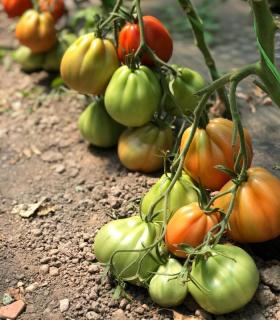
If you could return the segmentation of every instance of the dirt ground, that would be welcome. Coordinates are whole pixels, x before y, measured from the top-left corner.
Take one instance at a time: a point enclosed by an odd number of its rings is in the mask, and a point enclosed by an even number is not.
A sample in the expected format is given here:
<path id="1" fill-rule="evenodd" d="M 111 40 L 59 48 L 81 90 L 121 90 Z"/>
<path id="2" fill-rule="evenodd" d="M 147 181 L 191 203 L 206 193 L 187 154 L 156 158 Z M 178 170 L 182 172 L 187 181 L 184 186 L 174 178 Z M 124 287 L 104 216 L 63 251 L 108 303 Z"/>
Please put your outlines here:
<path id="1" fill-rule="evenodd" d="M 137 213 L 137 206 L 141 198 L 159 175 L 146 175 L 129 172 L 119 164 L 115 149 L 103 150 L 88 146 L 80 137 L 76 124 L 78 117 L 85 105 L 84 97 L 71 92 L 57 94 L 49 90 L 50 77 L 44 72 L 29 74 L 21 72 L 19 66 L 5 58 L 0 67 L 0 303 L 5 292 L 15 292 L 23 297 L 27 304 L 26 311 L 17 319 L 22 320 L 137 319 L 185 319 L 280 320 L 280 253 L 279 239 L 262 246 L 246 247 L 254 256 L 261 273 L 261 283 L 253 301 L 239 312 L 224 316 L 212 316 L 200 309 L 189 296 L 184 305 L 174 310 L 159 309 L 150 299 L 145 289 L 129 286 L 128 290 L 131 300 L 113 300 L 112 295 L 114 284 L 108 278 L 103 279 L 102 269 L 97 262 L 91 248 L 94 236 L 99 228 L 113 218 L 130 216 Z M 223 5 L 220 10 L 221 26 L 214 48 L 215 56 L 222 55 L 218 62 L 221 68 L 235 67 L 255 59 L 254 42 L 246 52 L 242 51 L 252 37 L 249 14 L 246 4 L 235 0 Z M 253 136 L 255 151 L 255 164 L 264 166 L 279 176 L 279 171 L 273 169 L 279 162 L 279 125 L 280 113 L 274 106 L 257 105 L 254 111 L 247 103 L 242 111 L 243 120 Z M 175 54 L 173 61 L 195 67 L 205 73 L 200 56 L 195 54 L 196 48 L 191 45 L 191 39 L 186 40 L 183 34 L 175 34 Z M 15 42 L 7 30 L 9 23 L 0 12 L 0 44 L 10 45 Z M 37 213 L 28 218 L 22 218 L 16 212 L 18 208 L 27 209 L 29 205 L 39 201 L 43 202 Z M 240 29 L 244 23 L 243 36 L 248 39 L 235 41 L 226 33 L 230 20 L 237 33 L 236 20 Z M 163 10 L 158 1 L 144 2 L 146 12 L 154 13 Z"/>

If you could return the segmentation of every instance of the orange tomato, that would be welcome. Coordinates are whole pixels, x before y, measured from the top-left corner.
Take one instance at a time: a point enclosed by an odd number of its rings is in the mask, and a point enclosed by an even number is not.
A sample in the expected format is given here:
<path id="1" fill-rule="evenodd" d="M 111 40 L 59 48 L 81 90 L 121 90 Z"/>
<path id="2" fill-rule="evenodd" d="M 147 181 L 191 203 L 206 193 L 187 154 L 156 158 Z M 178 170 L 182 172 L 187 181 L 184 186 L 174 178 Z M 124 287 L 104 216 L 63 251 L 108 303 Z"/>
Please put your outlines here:
<path id="1" fill-rule="evenodd" d="M 43 12 L 48 11 L 46 12 L 50 12 L 56 22 L 61 16 L 62 16 L 65 10 L 64 0 L 40 0 L 39 3 L 40 10 Z"/>
<path id="2" fill-rule="evenodd" d="M 3 0 L 2 2 L 4 10 L 8 15 L 11 18 L 15 17 L 20 16 L 27 10 L 32 8 L 32 2 L 29 0 Z"/>
<path id="3" fill-rule="evenodd" d="M 202 210 L 197 202 L 194 202 L 177 210 L 167 224 L 167 228 L 165 237 L 165 241 L 169 251 L 175 255 L 179 257 L 186 257 L 186 253 L 177 246 L 181 244 L 186 244 L 190 246 L 195 247 L 199 245 L 203 242 L 204 238 L 210 229 L 219 222 L 219 216 L 215 214 L 208 215 Z"/>
<path id="4" fill-rule="evenodd" d="M 49 12 L 38 13 L 37 11 L 33 10 L 27 10 L 24 14 L 20 19 L 16 27 L 16 36 L 20 43 L 28 47 L 35 53 L 45 52 L 51 49 L 55 44 L 57 40 L 55 27 L 55 23 L 53 18 Z"/>
<path id="5" fill-rule="evenodd" d="M 237 192 L 234 207 L 230 217 L 228 234 L 234 240 L 245 243 L 248 242 L 260 242 L 270 240 L 280 235 L 280 180 L 274 176 L 264 168 L 256 167 L 254 168 L 250 168 L 247 172 L 248 176 L 247 180 L 241 184 Z M 231 195 L 227 194 L 219 198 L 215 201 L 214 206 L 226 211 L 230 203 Z M 220 190 L 223 192 L 228 190 L 233 187 L 234 182 L 230 181 Z"/>
<path id="6" fill-rule="evenodd" d="M 222 165 L 232 170 L 234 169 L 234 156 L 237 155 L 239 148 L 239 143 L 238 140 L 235 147 L 232 146 L 233 122 L 229 120 L 221 118 L 217 118 L 210 121 L 205 128 L 198 128 L 184 161 L 184 168 L 192 178 L 203 185 L 203 186 L 212 190 L 218 190 L 230 179 L 229 175 L 215 168 L 218 165 Z M 245 137 L 248 156 L 248 165 L 250 165 L 252 160 L 253 155 L 251 138 L 247 130 L 245 128 Z M 180 150 L 181 152 L 187 141 L 191 131 L 191 127 L 185 130 L 181 142 Z"/>

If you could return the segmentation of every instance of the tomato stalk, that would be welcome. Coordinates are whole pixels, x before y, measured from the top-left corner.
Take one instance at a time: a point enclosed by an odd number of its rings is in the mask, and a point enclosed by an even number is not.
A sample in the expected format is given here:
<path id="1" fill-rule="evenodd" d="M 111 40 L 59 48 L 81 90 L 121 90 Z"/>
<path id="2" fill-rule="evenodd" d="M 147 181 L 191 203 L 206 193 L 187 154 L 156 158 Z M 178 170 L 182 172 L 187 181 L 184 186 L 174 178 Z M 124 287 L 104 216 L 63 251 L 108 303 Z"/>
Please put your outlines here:
<path id="1" fill-rule="evenodd" d="M 116 14 L 119 10 L 123 2 L 123 0 L 117 0 L 113 9 L 108 18 L 100 25 L 100 29 L 104 28 L 109 24 L 115 19 L 115 12 Z"/>

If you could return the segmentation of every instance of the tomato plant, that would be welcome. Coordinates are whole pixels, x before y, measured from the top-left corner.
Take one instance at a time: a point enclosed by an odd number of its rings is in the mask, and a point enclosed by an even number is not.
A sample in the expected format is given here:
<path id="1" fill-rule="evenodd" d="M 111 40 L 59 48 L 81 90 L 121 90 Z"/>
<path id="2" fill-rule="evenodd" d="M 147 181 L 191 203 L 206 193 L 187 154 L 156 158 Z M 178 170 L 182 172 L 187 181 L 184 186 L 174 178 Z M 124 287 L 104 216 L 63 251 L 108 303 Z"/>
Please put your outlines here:
<path id="1" fill-rule="evenodd" d="M 101 228 L 97 234 L 94 241 L 94 252 L 99 262 L 108 264 L 111 259 L 112 266 L 112 270 L 115 276 L 138 285 L 140 285 L 151 276 L 151 273 L 158 269 L 159 263 L 154 249 L 146 256 L 144 251 L 137 252 L 134 250 L 140 250 L 153 244 L 159 235 L 160 231 L 160 228 L 158 224 L 145 222 L 138 216 L 134 216 L 128 218 L 111 221 Z M 123 250 L 117 253 L 115 252 L 119 250 Z M 142 265 L 140 265 L 140 260 L 142 260 Z"/>
<path id="2" fill-rule="evenodd" d="M 15 17 L 20 16 L 27 10 L 32 8 L 32 2 L 29 0 L 2 0 L 3 7 L 5 11 L 8 15 L 11 18 Z"/>
<path id="3" fill-rule="evenodd" d="M 235 311 L 241 308 L 251 300 L 258 286 L 259 280 L 259 273 L 253 259 L 242 249 L 236 246 L 230 245 L 216 245 L 213 249 L 211 254 L 207 258 L 203 257 L 197 257 L 192 266 L 191 276 L 193 280 L 188 283 L 189 291 L 199 305 L 208 312 L 215 314 L 223 314 Z"/>
<path id="4" fill-rule="evenodd" d="M 166 232 L 165 238 L 165 242 L 170 252 L 179 257 L 186 257 L 186 253 L 178 247 L 181 244 L 185 244 L 192 247 L 196 247 L 202 243 L 206 235 L 211 228 L 219 222 L 219 217 L 215 214 L 208 215 L 202 210 L 197 202 L 194 202 L 190 204 L 182 207 L 177 210 L 168 222 Z"/>
<path id="5" fill-rule="evenodd" d="M 151 280 L 149 286 L 149 293 L 153 301 L 159 305 L 163 307 L 171 307 L 179 305 L 182 303 L 186 296 L 188 291 L 186 283 L 184 283 L 177 278 L 175 278 L 176 274 L 180 273 L 182 269 L 182 265 L 175 259 L 169 258 L 165 264 L 160 266 L 157 271 L 158 274 L 155 274 Z"/>
<path id="6" fill-rule="evenodd" d="M 57 40 L 55 26 L 54 21 L 50 13 L 46 12 L 40 13 L 32 9 L 25 12 L 21 17 L 17 24 L 16 29 L 16 36 L 20 43 L 30 48 L 33 53 L 38 53 L 45 52 L 49 50 L 56 44 Z"/>
<path id="7" fill-rule="evenodd" d="M 229 120 L 221 118 L 217 118 L 210 121 L 205 128 L 197 128 L 189 150 L 185 158 L 184 164 L 184 168 L 194 180 L 201 183 L 203 186 L 212 190 L 218 190 L 230 179 L 229 175 L 215 168 L 218 165 L 222 165 L 232 170 L 234 169 L 234 158 L 237 154 L 239 149 L 239 140 L 234 148 L 232 145 L 233 131 L 233 122 Z M 245 137 L 248 156 L 248 163 L 251 164 L 253 154 L 251 138 L 247 130 L 245 128 Z M 191 127 L 186 129 L 182 137 L 180 150 L 181 152 L 191 132 Z"/>
<path id="8" fill-rule="evenodd" d="M 132 69 L 125 65 L 123 65 L 113 74 L 105 93 L 105 105 L 108 112 L 113 119 L 126 126 L 133 127 L 139 127 L 149 122 L 152 118 L 160 103 L 161 95 L 161 88 L 158 79 L 150 69 L 145 66 L 141 66 L 138 68 Z"/>
<path id="9" fill-rule="evenodd" d="M 118 67 L 119 64 L 115 48 L 111 41 L 106 39 L 102 39 L 95 36 L 94 33 L 89 33 L 81 36 L 67 49 L 62 59 L 60 69 L 62 78 L 69 87 L 81 93 L 97 95 L 103 94 L 110 79 L 114 72 Z"/>
<path id="10" fill-rule="evenodd" d="M 157 124 L 149 123 L 144 126 L 137 128 L 129 128 L 124 131 L 120 137 L 118 144 L 118 155 L 121 162 L 124 166 L 131 170 L 140 171 L 147 173 L 158 170 L 163 167 L 164 158 L 163 156 L 165 151 L 171 150 L 173 141 L 172 130 L 168 127 L 164 127 L 160 128 Z"/>
<path id="11" fill-rule="evenodd" d="M 110 117 L 107 113 L 102 100 L 98 100 L 90 104 L 79 117 L 78 126 L 83 137 L 92 144 L 96 146 L 103 147 L 111 147 L 117 144 L 118 139 L 121 133 L 124 129 L 124 127 L 110 118 Z"/>
<path id="12" fill-rule="evenodd" d="M 170 59 L 173 51 L 173 42 L 171 37 L 169 33 L 162 23 L 156 18 L 152 16 L 143 16 L 145 39 L 147 44 L 160 59 L 166 62 Z M 125 62 L 125 58 L 127 54 L 131 53 L 136 52 L 139 46 L 140 42 L 140 34 L 139 25 L 136 23 L 127 23 L 122 29 L 119 34 L 118 47 L 118 53 L 119 59 L 123 62 Z M 153 60 L 145 53 L 140 60 L 144 64 L 149 65 L 153 64 Z"/>
<path id="13" fill-rule="evenodd" d="M 280 235 L 280 181 L 278 179 L 265 169 L 258 167 L 250 168 L 247 172 L 247 180 L 242 183 L 238 189 L 236 196 L 233 210 L 230 217 L 228 233 L 232 239 L 241 242 L 260 242 L 269 240 L 275 238 Z M 224 211 L 228 210 L 231 196 L 230 194 L 226 194 L 215 201 L 214 205 Z M 221 190 L 221 192 L 230 190 L 234 185 L 234 181 L 229 181 Z"/>
<path id="14" fill-rule="evenodd" d="M 45 11 L 50 12 L 56 22 L 61 16 L 62 16 L 65 10 L 64 0 L 39 0 L 39 6 L 41 11 L 43 12 Z"/>
<path id="15" fill-rule="evenodd" d="M 179 179 L 178 179 L 168 195 L 168 214 L 167 221 L 172 215 L 176 210 L 183 206 L 198 200 L 197 199 L 197 194 L 194 189 L 194 185 L 191 179 L 187 174 L 183 173 Z M 171 174 L 167 173 L 162 175 L 160 179 L 155 183 L 142 200 L 140 210 L 144 216 L 148 215 L 149 211 L 155 200 L 161 196 L 167 189 L 170 185 L 172 178 Z M 163 207 L 164 209 L 164 201 L 162 200 L 154 207 L 154 213 L 159 213 L 154 217 L 154 221 L 164 221 Z"/>

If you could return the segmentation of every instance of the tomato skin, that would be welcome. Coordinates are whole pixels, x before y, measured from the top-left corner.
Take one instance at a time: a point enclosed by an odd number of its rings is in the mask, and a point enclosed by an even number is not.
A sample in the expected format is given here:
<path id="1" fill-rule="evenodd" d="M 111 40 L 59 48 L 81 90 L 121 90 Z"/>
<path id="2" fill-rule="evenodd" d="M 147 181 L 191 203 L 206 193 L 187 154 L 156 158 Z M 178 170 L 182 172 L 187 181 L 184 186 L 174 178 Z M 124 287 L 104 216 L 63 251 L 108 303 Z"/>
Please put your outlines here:
<path id="1" fill-rule="evenodd" d="M 39 6 L 41 11 L 43 12 L 48 11 L 46 12 L 50 12 L 56 22 L 62 16 L 65 11 L 65 7 L 64 0 L 39 0 Z"/>
<path id="2" fill-rule="evenodd" d="M 176 64 L 171 66 L 178 71 L 177 76 L 169 77 L 169 88 L 172 95 L 177 106 L 181 109 L 184 114 L 190 114 L 194 110 L 198 103 L 200 98 L 194 94 L 204 87 L 205 87 L 206 83 L 203 77 L 199 73 L 194 70 L 188 68 L 178 67 Z M 176 116 L 179 112 L 177 111 L 175 105 L 173 108 Z M 172 102 L 168 102 L 171 104 L 172 106 Z"/>
<path id="3" fill-rule="evenodd" d="M 140 66 L 138 69 L 132 70 L 128 66 L 124 65 L 116 70 L 111 79 L 105 93 L 105 105 L 108 113 L 114 120 L 128 127 L 139 127 L 144 125 L 151 120 L 160 103 L 161 97 L 161 88 L 158 80 L 152 71 L 145 66 Z"/>
<path id="4" fill-rule="evenodd" d="M 105 109 L 103 101 L 95 101 L 88 106 L 79 117 L 78 126 L 82 136 L 93 145 L 100 147 L 106 148 L 111 147 L 117 144 L 119 136 L 124 129 L 124 127 L 113 120 L 107 113 Z"/>
<path id="5" fill-rule="evenodd" d="M 180 305 L 186 297 L 188 291 L 187 284 L 183 284 L 179 279 L 175 279 L 170 275 L 180 273 L 182 269 L 182 265 L 175 259 L 169 258 L 166 264 L 160 266 L 157 271 L 158 274 L 154 275 L 150 282 L 149 287 L 149 293 L 153 301 L 162 307 L 172 307 Z"/>
<path id="6" fill-rule="evenodd" d="M 170 35 L 168 31 L 160 21 L 156 18 L 152 16 L 143 16 L 145 39 L 147 44 L 160 59 L 166 62 L 171 58 L 173 50 L 173 42 Z M 125 62 L 125 56 L 130 53 L 136 52 L 139 46 L 140 42 L 140 32 L 139 25 L 135 23 L 127 23 L 122 29 L 119 34 L 118 44 L 119 42 L 118 53 L 119 59 L 123 62 Z M 152 59 L 147 54 L 143 54 L 141 58 L 141 62 L 146 65 L 150 65 L 154 64 Z"/>
<path id="7" fill-rule="evenodd" d="M 163 157 L 164 152 L 172 148 L 173 140 L 172 130 L 168 127 L 162 128 L 153 123 L 149 123 L 144 126 L 136 128 L 129 128 L 124 131 L 120 137 L 118 144 L 118 155 L 121 162 L 127 169 L 148 173 L 156 171 L 163 167 L 164 158 Z"/>
<path id="8" fill-rule="evenodd" d="M 20 16 L 27 10 L 32 8 L 32 2 L 29 0 L 2 0 L 3 7 L 6 13 L 8 14 L 9 18 L 13 18 L 19 16 Z"/>
<path id="9" fill-rule="evenodd" d="M 259 281 L 259 272 L 252 258 L 242 249 L 236 246 L 230 245 L 221 245 L 219 244 L 214 247 L 215 254 L 206 260 L 203 258 L 195 260 L 192 266 L 191 276 L 200 286 L 206 289 L 198 288 L 191 280 L 188 285 L 189 291 L 198 304 L 207 311 L 214 314 L 223 314 L 232 312 L 241 308 L 251 300 L 257 289 Z"/>
<path id="10" fill-rule="evenodd" d="M 234 207 L 230 217 L 229 224 L 230 228 L 228 231 L 229 236 L 236 241 L 245 243 L 248 242 L 261 242 L 270 240 L 279 236 L 280 234 L 280 180 L 274 176 L 264 168 L 254 167 L 247 170 L 248 180 L 242 183 L 239 188 L 236 195 Z M 226 195 L 219 198 L 215 201 L 214 206 L 220 208 L 225 211 L 228 208 L 230 200 L 230 195 Z M 229 181 L 220 191 L 223 192 L 233 187 L 233 182 Z"/>
<path id="11" fill-rule="evenodd" d="M 50 13 L 46 12 L 40 13 L 32 9 L 25 12 L 21 17 L 17 24 L 16 29 L 16 36 L 20 43 L 30 48 L 33 53 L 38 53 L 45 52 L 49 50 L 56 44 L 57 40 L 55 26 L 54 21 Z"/>
<path id="12" fill-rule="evenodd" d="M 112 42 L 106 39 L 97 38 L 92 32 L 81 36 L 67 49 L 62 59 L 60 69 L 62 78 L 69 87 L 81 93 L 97 95 L 103 94 L 110 79 L 114 72 L 118 67 L 119 64 L 116 52 Z"/>
<path id="13" fill-rule="evenodd" d="M 26 72 L 30 72 L 41 69 L 43 65 L 45 56 L 41 53 L 34 54 L 29 48 L 24 46 L 20 46 L 19 48 L 14 51 L 13 56 L 14 60 L 18 62 L 21 65 L 21 69 Z"/>
<path id="14" fill-rule="evenodd" d="M 216 165 L 223 165 L 232 170 L 234 169 L 234 155 L 238 153 L 239 147 L 239 142 L 237 141 L 236 146 L 232 148 L 233 121 L 221 118 L 210 120 L 205 129 L 201 128 L 197 129 L 189 150 L 184 161 L 184 168 L 196 182 L 200 182 L 203 186 L 212 190 L 218 190 L 230 179 L 229 175 L 215 168 Z M 244 131 L 247 151 L 248 155 L 248 164 L 251 164 L 253 155 L 251 138 L 246 128 Z M 181 152 L 186 143 L 191 131 L 191 127 L 186 129 L 182 137 L 180 150 Z"/>
<path id="15" fill-rule="evenodd" d="M 165 242 L 167 246 L 169 251 L 173 254 L 179 257 L 186 257 L 186 253 L 179 248 L 178 246 L 183 243 L 193 247 L 197 247 L 199 245 L 203 242 L 204 238 L 208 232 L 214 225 L 218 224 L 219 220 L 218 215 L 214 214 L 209 215 L 205 214 L 196 201 L 186 206 L 179 208 L 174 214 L 169 221 L 167 225 L 166 233 L 165 238 Z"/>
<path id="16" fill-rule="evenodd" d="M 101 228 L 96 235 L 94 242 L 94 252 L 99 262 L 104 263 L 108 263 L 113 253 L 117 250 L 131 250 L 142 249 L 154 243 L 160 233 L 160 225 L 153 223 L 148 223 L 144 221 L 138 216 L 134 216 L 128 218 L 111 221 Z M 143 261 L 143 263 L 138 276 L 136 275 L 139 261 L 144 254 L 143 252 L 125 252 L 117 253 L 113 259 L 113 263 L 115 275 L 120 276 L 125 281 L 127 281 L 137 285 L 143 285 L 143 280 L 150 277 L 150 273 L 156 271 L 159 265 L 155 251 L 151 251 L 151 255 L 146 255 Z"/>
<path id="17" fill-rule="evenodd" d="M 181 177 L 177 181 L 169 194 L 168 199 L 168 213 L 167 222 L 176 210 L 183 206 L 191 203 L 197 201 L 197 194 L 193 187 L 194 185 L 191 179 L 187 174 L 183 173 Z M 164 193 L 169 186 L 171 182 L 171 174 L 167 173 L 162 175 L 160 179 L 157 181 L 143 198 L 141 204 L 141 211 L 144 216 L 148 215 L 150 206 L 153 204 L 156 199 Z M 164 216 L 162 211 L 164 207 L 164 202 L 162 199 L 156 206 L 153 213 L 160 212 L 152 221 L 164 221 Z"/>

